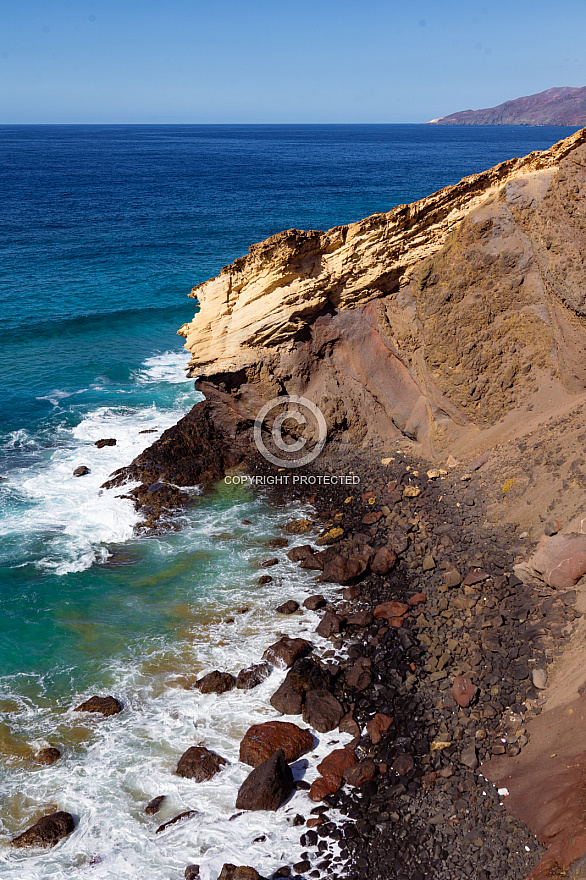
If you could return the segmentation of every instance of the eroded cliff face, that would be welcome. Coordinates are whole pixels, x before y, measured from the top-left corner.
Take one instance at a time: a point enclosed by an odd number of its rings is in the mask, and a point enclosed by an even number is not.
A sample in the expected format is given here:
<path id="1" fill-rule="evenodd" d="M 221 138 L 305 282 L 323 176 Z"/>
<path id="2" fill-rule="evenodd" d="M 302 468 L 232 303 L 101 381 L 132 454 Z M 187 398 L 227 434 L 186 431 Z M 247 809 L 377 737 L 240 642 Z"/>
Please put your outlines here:
<path id="1" fill-rule="evenodd" d="M 301 394 L 316 403 L 326 415 L 329 437 L 354 444 L 382 444 L 403 434 L 420 442 L 426 454 L 441 454 L 457 440 L 494 424 L 517 407 L 529 407 L 545 376 L 570 395 L 586 389 L 586 133 L 585 129 L 548 150 L 506 162 L 411 205 L 324 232 L 289 230 L 251 247 L 250 252 L 192 291 L 202 310 L 180 330 L 191 354 L 190 375 L 204 377 L 206 397 L 227 393 L 253 420 L 260 404 L 279 394 Z"/>

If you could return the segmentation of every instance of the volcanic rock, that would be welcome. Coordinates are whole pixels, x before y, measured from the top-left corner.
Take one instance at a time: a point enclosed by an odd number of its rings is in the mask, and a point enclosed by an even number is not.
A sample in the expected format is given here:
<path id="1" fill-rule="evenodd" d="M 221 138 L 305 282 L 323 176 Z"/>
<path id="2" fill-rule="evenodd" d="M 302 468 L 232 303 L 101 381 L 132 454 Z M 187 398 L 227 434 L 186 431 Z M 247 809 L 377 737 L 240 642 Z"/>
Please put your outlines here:
<path id="1" fill-rule="evenodd" d="M 306 695 L 305 702 L 303 708 L 303 720 L 309 725 L 319 732 L 324 733 L 336 728 L 344 715 L 344 711 L 340 703 L 332 694 L 325 690 L 311 690 Z"/>
<path id="2" fill-rule="evenodd" d="M 199 814 L 197 810 L 188 810 L 180 813 L 175 816 L 162 824 L 156 829 L 155 834 L 159 834 L 169 827 L 192 817 Z"/>
<path id="3" fill-rule="evenodd" d="M 317 634 L 324 638 L 328 638 L 340 632 L 345 621 L 345 618 L 332 611 L 326 611 L 326 612 L 315 630 Z"/>
<path id="4" fill-rule="evenodd" d="M 355 765 L 346 768 L 343 773 L 343 778 L 345 782 L 352 786 L 357 788 L 361 786 L 363 782 L 369 781 L 373 779 L 376 773 L 376 766 L 373 760 L 367 759 Z"/>
<path id="5" fill-rule="evenodd" d="M 276 612 L 281 614 L 288 615 L 295 613 L 299 608 L 299 603 L 294 600 L 289 600 L 276 608 Z"/>
<path id="6" fill-rule="evenodd" d="M 296 660 L 308 654 L 312 649 L 312 643 L 302 638 L 292 638 L 284 636 L 264 651 L 263 658 L 273 665 L 283 668 L 291 667 Z"/>
<path id="7" fill-rule="evenodd" d="M 267 661 L 244 669 L 240 670 L 236 679 L 236 688 L 247 690 L 255 688 L 270 676 L 271 668 Z"/>
<path id="8" fill-rule="evenodd" d="M 115 438 L 105 438 L 107 439 L 102 439 L 95 441 L 94 445 L 99 449 L 104 447 L 108 447 L 115 446 L 117 442 Z"/>
<path id="9" fill-rule="evenodd" d="M 236 802 L 236 809 L 247 810 L 266 810 L 275 811 L 287 799 L 294 789 L 293 775 L 282 750 L 277 750 L 273 756 L 254 769 L 244 781 L 239 790 Z"/>
<path id="10" fill-rule="evenodd" d="M 462 708 L 467 708 L 476 695 L 477 691 L 477 688 L 471 680 L 471 679 L 465 676 L 456 676 L 453 682 L 451 692 L 453 698 Z"/>
<path id="11" fill-rule="evenodd" d="M 46 747 L 37 753 L 34 758 L 35 762 L 44 765 L 51 765 L 60 759 L 61 755 L 60 750 L 54 747 Z"/>
<path id="12" fill-rule="evenodd" d="M 36 824 L 12 839 L 11 845 L 18 848 L 29 846 L 49 847 L 53 846 L 73 832 L 75 825 L 73 817 L 69 812 L 59 811 L 42 817 Z"/>
<path id="13" fill-rule="evenodd" d="M 257 767 L 273 755 L 277 750 L 281 749 L 287 762 L 294 762 L 300 757 L 313 749 L 313 738 L 310 733 L 289 722 L 270 721 L 264 723 L 253 725 L 246 733 L 240 744 L 240 760 L 244 763 Z"/>
<path id="14" fill-rule="evenodd" d="M 586 572 L 586 534 L 568 533 L 542 538 L 527 565 L 530 573 L 544 581 L 551 587 L 559 589 L 568 589 L 576 585 L 578 581 Z"/>
<path id="15" fill-rule="evenodd" d="M 295 562 L 299 562 L 309 556 L 313 556 L 313 550 L 310 544 L 305 545 L 297 546 L 292 548 L 287 552 L 287 556 L 291 561 Z"/>
<path id="16" fill-rule="evenodd" d="M 209 780 L 219 772 L 223 766 L 227 764 L 226 760 L 204 747 L 194 746 L 186 750 L 179 760 L 176 771 L 177 775 L 186 778 L 192 779 L 196 782 L 203 782 Z"/>
<path id="17" fill-rule="evenodd" d="M 184 880 L 199 880 L 200 876 L 200 865 L 190 865 L 185 869 L 184 876 Z"/>
<path id="18" fill-rule="evenodd" d="M 396 563 L 396 554 L 390 547 L 381 547 L 376 553 L 370 565 L 372 573 L 380 575 L 384 575 L 393 569 Z"/>
<path id="19" fill-rule="evenodd" d="M 318 610 L 324 607 L 327 603 L 324 596 L 320 594 L 316 594 L 307 598 L 303 603 L 303 606 L 307 609 L 313 611 Z"/>
<path id="20" fill-rule="evenodd" d="M 159 810 L 166 799 L 166 795 L 157 796 L 147 803 L 144 808 L 144 812 L 148 815 L 155 815 Z"/>
<path id="21" fill-rule="evenodd" d="M 236 680 L 232 674 L 215 670 L 195 682 L 195 686 L 204 694 L 214 693 L 219 694 L 232 690 L 236 685 Z"/>
<path id="22" fill-rule="evenodd" d="M 253 868 L 246 866 L 235 866 L 226 862 L 223 866 L 217 880 L 264 880 L 259 873 Z"/>
<path id="23" fill-rule="evenodd" d="M 90 474 L 91 472 L 90 468 L 84 465 L 82 465 L 75 468 L 73 472 L 74 476 L 78 477 Z"/>
<path id="24" fill-rule="evenodd" d="M 376 713 L 374 717 L 371 721 L 367 722 L 366 729 L 372 743 L 375 744 L 379 743 L 384 733 L 389 730 L 393 722 L 393 718 L 383 713 Z"/>
<path id="25" fill-rule="evenodd" d="M 123 709 L 122 705 L 117 699 L 112 696 L 103 697 L 94 695 L 74 709 L 74 711 L 80 711 L 100 713 L 105 716 L 111 716 L 120 713 Z"/>

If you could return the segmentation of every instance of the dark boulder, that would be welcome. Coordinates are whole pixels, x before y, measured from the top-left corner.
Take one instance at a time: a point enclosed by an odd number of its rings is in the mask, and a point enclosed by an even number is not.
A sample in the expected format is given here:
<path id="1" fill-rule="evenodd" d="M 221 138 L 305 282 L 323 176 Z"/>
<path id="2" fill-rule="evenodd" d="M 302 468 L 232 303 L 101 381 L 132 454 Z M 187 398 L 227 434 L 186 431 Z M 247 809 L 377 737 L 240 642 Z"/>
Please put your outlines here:
<path id="1" fill-rule="evenodd" d="M 289 670 L 285 679 L 270 700 L 272 706 L 283 714 L 301 714 L 305 695 L 309 690 L 327 690 L 331 689 L 332 679 L 330 673 L 309 657 L 302 657 L 296 661 Z"/>
<path id="2" fill-rule="evenodd" d="M 111 716 L 120 713 L 123 709 L 122 705 L 117 699 L 112 696 L 103 697 L 94 695 L 74 709 L 77 713 L 82 711 L 100 713 L 105 716 Z"/>
<path id="3" fill-rule="evenodd" d="M 386 574 L 393 569 L 396 563 L 396 554 L 390 547 L 381 547 L 376 553 L 370 564 L 371 570 L 374 574 L 382 575 Z"/>
<path id="4" fill-rule="evenodd" d="M 11 845 L 18 848 L 30 846 L 52 847 L 73 832 L 75 825 L 73 817 L 69 812 L 59 811 L 44 816 L 34 825 L 16 837 L 12 839 Z"/>
<path id="5" fill-rule="evenodd" d="M 247 690 L 255 688 L 270 676 L 271 670 L 270 666 L 267 662 L 263 662 L 244 669 L 240 670 L 236 679 L 236 688 Z"/>
<path id="6" fill-rule="evenodd" d="M 159 810 L 166 799 L 166 795 L 157 796 L 147 803 L 144 808 L 144 812 L 148 815 L 155 815 Z"/>
<path id="7" fill-rule="evenodd" d="M 178 823 L 193 817 L 198 814 L 198 810 L 187 810 L 175 816 L 161 825 L 156 829 L 155 833 L 158 834 L 162 832 L 167 828 Z"/>
<path id="8" fill-rule="evenodd" d="M 304 545 L 298 546 L 292 548 L 288 551 L 287 556 L 291 561 L 295 562 L 299 562 L 309 556 L 313 555 L 312 547 L 308 544 Z"/>
<path id="9" fill-rule="evenodd" d="M 303 694 L 295 685 L 292 681 L 286 678 L 269 700 L 271 704 L 278 712 L 284 715 L 296 715 L 301 714 L 303 706 Z"/>
<path id="10" fill-rule="evenodd" d="M 318 552 L 307 555 L 300 561 L 300 568 L 307 570 L 323 571 L 325 556 L 327 551 L 318 551 Z"/>
<path id="11" fill-rule="evenodd" d="M 99 449 L 106 447 L 111 447 L 116 445 L 117 441 L 113 438 L 106 438 L 95 441 L 94 445 Z"/>
<path id="12" fill-rule="evenodd" d="M 246 866 L 235 866 L 226 862 L 223 866 L 217 880 L 263 880 L 262 876 L 253 868 Z"/>
<path id="13" fill-rule="evenodd" d="M 196 681 L 195 686 L 204 694 L 214 693 L 219 694 L 232 690 L 236 685 L 236 679 L 230 673 L 222 672 L 216 670 L 204 676 L 200 679 Z"/>
<path id="14" fill-rule="evenodd" d="M 303 710 L 303 720 L 309 725 L 319 732 L 324 733 L 332 730 L 337 727 L 344 715 L 344 711 L 340 703 L 332 694 L 325 690 L 311 690 L 306 695 Z"/>
<path id="15" fill-rule="evenodd" d="M 184 876 L 184 880 L 199 880 L 200 876 L 200 866 L 194 864 L 189 866 L 185 869 Z"/>
<path id="16" fill-rule="evenodd" d="M 203 747 L 195 746 L 190 748 L 180 757 L 177 767 L 176 773 L 182 777 L 192 779 L 197 782 L 203 782 L 208 780 L 215 776 L 227 762 L 220 756 Z"/>
<path id="17" fill-rule="evenodd" d="M 78 477 L 90 474 L 91 472 L 90 468 L 84 465 L 81 465 L 74 469 L 73 474 L 74 476 Z"/>
<path id="18" fill-rule="evenodd" d="M 357 788 L 361 786 L 363 782 L 369 781 L 373 779 L 376 773 L 376 765 L 372 759 L 367 759 L 357 764 L 345 768 L 343 772 L 343 779 L 350 785 Z"/>
<path id="19" fill-rule="evenodd" d="M 366 570 L 368 566 L 368 559 L 357 557 L 347 557 L 335 551 L 330 548 L 326 553 L 324 558 L 323 573 L 320 579 L 324 582 L 331 582 L 343 585 L 347 584 L 360 577 Z"/>
<path id="20" fill-rule="evenodd" d="M 282 750 L 278 750 L 273 756 L 253 770 L 242 784 L 239 790 L 236 802 L 236 809 L 249 810 L 266 810 L 275 811 L 285 802 L 294 789 L 294 783 L 292 771 L 286 761 Z"/>
<path id="21" fill-rule="evenodd" d="M 271 721 L 260 724 L 253 725 L 246 733 L 240 744 L 240 760 L 244 763 L 257 767 L 278 751 L 282 749 L 286 762 L 292 762 L 313 749 L 313 738 L 310 732 L 302 729 L 290 722 Z"/>

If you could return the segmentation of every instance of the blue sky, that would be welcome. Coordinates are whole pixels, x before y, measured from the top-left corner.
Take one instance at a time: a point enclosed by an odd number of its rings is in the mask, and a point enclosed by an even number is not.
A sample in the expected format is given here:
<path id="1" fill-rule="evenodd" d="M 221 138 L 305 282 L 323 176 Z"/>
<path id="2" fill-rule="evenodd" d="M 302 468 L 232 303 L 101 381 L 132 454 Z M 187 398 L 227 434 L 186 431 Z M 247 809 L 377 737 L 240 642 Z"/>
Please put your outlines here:
<path id="1" fill-rule="evenodd" d="M 586 86 L 586 4 L 561 0 L 554 6 L 548 2 L 400 2 L 393 0 L 213 0 L 3 0 L 0 15 L 0 123 L 269 123 L 420 122 L 458 110 L 492 106 L 509 99 L 563 85 Z"/>

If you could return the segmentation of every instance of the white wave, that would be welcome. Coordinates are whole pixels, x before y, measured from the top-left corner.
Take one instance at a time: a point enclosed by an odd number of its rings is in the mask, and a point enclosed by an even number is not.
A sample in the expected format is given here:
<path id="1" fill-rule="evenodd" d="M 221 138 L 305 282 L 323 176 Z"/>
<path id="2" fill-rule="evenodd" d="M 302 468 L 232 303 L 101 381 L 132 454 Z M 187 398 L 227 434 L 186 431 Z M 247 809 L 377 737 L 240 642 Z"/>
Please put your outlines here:
<path id="1" fill-rule="evenodd" d="M 138 384 L 147 384 L 164 382 L 175 384 L 186 382 L 193 382 L 193 380 L 186 376 L 185 370 L 188 363 L 188 355 L 184 352 L 169 351 L 145 360 L 143 367 L 136 374 L 135 378 Z"/>
<path id="2" fill-rule="evenodd" d="M 113 471 L 129 463 L 165 429 L 173 424 L 184 414 L 183 410 L 160 410 L 153 405 L 143 409 L 102 407 L 86 415 L 74 429 L 63 429 L 58 447 L 35 466 L 11 471 L 2 484 L 2 490 L 11 493 L 12 503 L 0 526 L 0 534 L 15 536 L 24 531 L 26 541 L 45 539 L 43 552 L 36 564 L 60 574 L 82 570 L 109 557 L 106 545 L 131 539 L 138 519 L 131 500 L 121 498 L 132 485 L 116 490 L 101 490 L 101 486 Z M 116 445 L 99 449 L 94 445 L 97 439 L 116 438 Z M 90 473 L 81 477 L 73 476 L 73 470 L 82 465 L 89 467 Z M 144 429 L 155 433 L 141 434 Z"/>
<path id="3" fill-rule="evenodd" d="M 279 866 L 300 861 L 302 849 L 299 838 L 304 829 L 291 824 L 296 813 L 308 817 L 315 804 L 300 790 L 276 813 L 246 812 L 236 817 L 235 802 L 238 788 L 251 770 L 239 761 L 239 742 L 250 725 L 279 717 L 268 702 L 286 673 L 277 669 L 254 691 L 234 691 L 221 695 L 205 695 L 172 684 L 173 650 L 152 645 L 146 670 L 140 661 L 108 669 L 108 690 L 124 700 L 124 713 L 109 719 L 82 719 L 94 732 L 83 742 L 67 748 L 62 759 L 53 766 L 34 770 L 25 767 L 5 773 L 0 831 L 5 840 L 28 825 L 24 818 L 15 819 L 10 806 L 24 789 L 31 804 L 53 803 L 80 818 L 73 835 L 48 852 L 14 851 L 0 846 L 0 874 L 8 880 L 19 880 L 24 869 L 31 880 L 68 877 L 77 880 L 90 876 L 107 880 L 130 880 L 147 875 L 155 880 L 179 880 L 187 864 L 199 863 L 202 880 L 216 880 L 224 862 L 252 866 L 267 877 Z M 222 596 L 227 611 L 245 602 L 249 611 L 211 625 L 194 625 L 186 642 L 175 646 L 177 667 L 193 669 L 194 677 L 215 668 L 233 672 L 260 659 L 265 648 L 281 633 L 310 637 L 322 650 L 332 646 L 313 633 L 319 617 L 313 612 L 278 618 L 271 610 L 286 597 L 301 601 L 316 589 L 311 575 L 295 566 L 279 551 L 282 561 L 271 570 L 276 579 L 261 589 L 251 568 Z M 79 724 L 82 720 L 64 705 L 59 715 L 42 700 L 36 713 L 11 714 L 11 729 L 30 743 L 62 744 L 55 735 L 56 718 L 63 726 Z M 201 742 L 230 762 L 213 780 L 200 784 L 174 775 L 178 758 L 188 747 Z M 349 736 L 333 731 L 319 737 L 315 751 L 293 764 L 294 775 L 310 782 L 317 776 L 317 764 L 328 752 L 348 742 Z M 227 520 L 212 516 L 190 536 L 207 544 L 215 526 Z M 156 835 L 156 827 L 189 808 L 199 814 Z M 157 816 L 144 815 L 144 804 L 161 793 L 168 797 Z M 260 517 L 254 529 L 266 526 L 271 517 Z M 90 693 L 74 693 L 71 707 Z M 260 557 L 260 545 L 249 548 L 249 555 Z M 335 588 L 321 585 L 326 595 L 335 593 Z M 284 719 L 305 726 L 298 716 Z M 237 520 L 231 511 L 227 517 L 233 527 Z"/>

